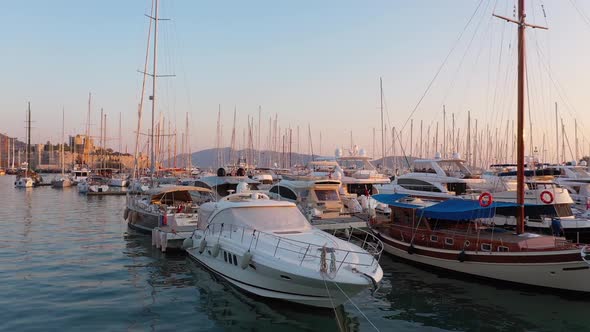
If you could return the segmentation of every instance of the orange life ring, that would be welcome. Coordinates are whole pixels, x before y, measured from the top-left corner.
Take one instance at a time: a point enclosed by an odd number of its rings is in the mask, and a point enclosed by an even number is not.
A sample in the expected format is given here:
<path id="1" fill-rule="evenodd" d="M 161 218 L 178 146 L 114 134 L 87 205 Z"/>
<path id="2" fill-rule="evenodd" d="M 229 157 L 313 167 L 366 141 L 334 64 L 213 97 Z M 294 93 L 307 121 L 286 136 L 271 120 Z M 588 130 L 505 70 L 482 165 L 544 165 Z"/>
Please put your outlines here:
<path id="1" fill-rule="evenodd" d="M 478 200 L 481 207 L 487 207 L 491 205 L 493 201 L 493 198 L 491 194 L 487 192 L 485 192 L 480 195 Z"/>
<path id="2" fill-rule="evenodd" d="M 542 193 L 541 191 L 540 197 L 541 201 L 546 204 L 549 204 L 553 203 L 554 199 L 554 196 L 552 192 L 548 191 L 543 191 Z M 547 197 L 548 195 L 548 199 Z"/>

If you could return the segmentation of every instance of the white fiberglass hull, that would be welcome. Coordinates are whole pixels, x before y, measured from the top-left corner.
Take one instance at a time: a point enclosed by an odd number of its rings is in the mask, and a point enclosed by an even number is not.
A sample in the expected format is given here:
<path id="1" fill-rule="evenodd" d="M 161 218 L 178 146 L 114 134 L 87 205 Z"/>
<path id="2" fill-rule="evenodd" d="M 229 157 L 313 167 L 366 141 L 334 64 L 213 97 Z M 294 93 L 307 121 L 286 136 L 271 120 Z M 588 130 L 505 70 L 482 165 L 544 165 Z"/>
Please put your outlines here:
<path id="1" fill-rule="evenodd" d="M 109 180 L 109 186 L 118 187 L 127 187 L 129 183 L 127 179 L 113 178 Z"/>
<path id="2" fill-rule="evenodd" d="M 30 188 L 34 186 L 34 182 L 33 182 L 32 178 L 27 177 L 23 177 L 15 181 L 15 187 L 20 188 Z"/>
<path id="3" fill-rule="evenodd" d="M 332 308 L 346 302 L 347 298 L 342 291 L 351 297 L 371 285 L 367 278 L 365 284 L 346 284 L 338 283 L 338 287 L 329 277 L 321 278 L 319 272 L 317 278 L 311 278 L 297 274 L 297 266 L 291 266 L 289 272 L 284 270 L 263 265 L 253 257 L 252 264 L 255 268 L 248 266 L 243 270 L 240 265 L 243 257 L 236 255 L 237 265 L 233 263 L 233 259 L 229 262 L 225 262 L 223 252 L 219 253 L 217 257 L 213 257 L 207 250 L 200 255 L 197 248 L 186 250 L 191 257 L 213 272 L 240 289 L 259 296 L 298 303 L 317 307 Z"/>

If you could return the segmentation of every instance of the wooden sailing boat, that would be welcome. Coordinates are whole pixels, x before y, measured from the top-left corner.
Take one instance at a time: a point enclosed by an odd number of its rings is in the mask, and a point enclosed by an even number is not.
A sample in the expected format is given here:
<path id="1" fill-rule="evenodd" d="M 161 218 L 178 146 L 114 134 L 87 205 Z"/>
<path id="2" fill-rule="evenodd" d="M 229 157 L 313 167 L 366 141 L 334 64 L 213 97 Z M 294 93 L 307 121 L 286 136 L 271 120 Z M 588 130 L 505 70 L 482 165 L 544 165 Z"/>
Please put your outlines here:
<path id="1" fill-rule="evenodd" d="M 517 202 L 515 207 L 518 211 L 518 224 L 515 233 L 482 224 L 481 219 L 493 217 L 496 207 L 502 207 L 512 203 L 494 203 L 490 194 L 484 192 L 478 201 L 465 200 L 429 201 L 401 194 L 383 195 L 375 195 L 375 199 L 390 206 L 392 210 L 389 221 L 383 222 L 372 222 L 371 228 L 383 242 L 388 253 L 416 263 L 475 276 L 528 285 L 574 291 L 590 292 L 590 257 L 586 246 L 569 242 L 565 238 L 526 233 L 524 229 L 524 116 L 525 70 L 525 27 L 543 28 L 525 23 L 524 0 L 519 0 L 518 21 L 495 15 L 510 22 L 518 24 L 518 131 L 517 154 L 518 170 L 517 174 L 518 188 Z"/>

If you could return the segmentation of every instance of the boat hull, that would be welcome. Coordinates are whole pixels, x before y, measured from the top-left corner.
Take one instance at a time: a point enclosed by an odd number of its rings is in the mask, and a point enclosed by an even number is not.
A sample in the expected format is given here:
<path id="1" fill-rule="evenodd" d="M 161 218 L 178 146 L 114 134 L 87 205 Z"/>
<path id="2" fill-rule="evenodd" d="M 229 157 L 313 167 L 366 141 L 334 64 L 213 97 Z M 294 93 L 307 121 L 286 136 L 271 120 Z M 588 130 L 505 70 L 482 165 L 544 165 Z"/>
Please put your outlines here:
<path id="1" fill-rule="evenodd" d="M 480 277 L 533 286 L 579 292 L 590 292 L 590 283 L 587 282 L 590 277 L 590 266 L 581 259 L 579 250 L 565 250 L 553 253 L 550 256 L 542 252 L 526 254 L 516 253 L 482 252 L 467 251 L 460 261 L 460 251 L 437 249 L 419 246 L 413 246 L 410 250 L 410 244 L 390 237 L 376 231 L 375 232 L 384 243 L 384 250 L 390 254 L 403 259 L 424 265 Z"/>
<path id="2" fill-rule="evenodd" d="M 32 188 L 34 185 L 34 181 L 30 178 L 26 177 L 28 178 L 21 178 L 16 180 L 15 183 L 15 187 L 18 188 Z"/>
<path id="3" fill-rule="evenodd" d="M 72 186 L 72 182 L 68 179 L 62 179 L 51 182 L 51 186 L 53 188 L 61 188 L 70 187 Z"/>
<path id="4" fill-rule="evenodd" d="M 348 296 L 352 296 L 369 287 L 367 284 L 348 284 L 338 283 L 338 287 L 328 277 L 322 278 L 311 278 L 277 269 L 260 263 L 253 259 L 252 264 L 243 269 L 239 266 L 243 258 L 236 255 L 237 264 L 224 261 L 224 255 L 220 252 L 217 257 L 213 257 L 209 250 L 205 250 L 202 254 L 198 252 L 198 248 L 191 248 L 186 250 L 191 258 L 239 289 L 249 293 L 268 298 L 287 301 L 315 307 L 330 308 L 340 305 L 347 301 L 347 297 L 341 292 L 344 291 Z M 296 271 L 297 266 L 294 266 L 292 271 Z"/>
<path id="5" fill-rule="evenodd" d="M 151 234 L 153 229 L 159 226 L 160 216 L 155 214 L 151 214 L 132 207 L 128 207 L 127 218 L 128 226 L 133 229 L 142 233 L 147 234 Z"/>

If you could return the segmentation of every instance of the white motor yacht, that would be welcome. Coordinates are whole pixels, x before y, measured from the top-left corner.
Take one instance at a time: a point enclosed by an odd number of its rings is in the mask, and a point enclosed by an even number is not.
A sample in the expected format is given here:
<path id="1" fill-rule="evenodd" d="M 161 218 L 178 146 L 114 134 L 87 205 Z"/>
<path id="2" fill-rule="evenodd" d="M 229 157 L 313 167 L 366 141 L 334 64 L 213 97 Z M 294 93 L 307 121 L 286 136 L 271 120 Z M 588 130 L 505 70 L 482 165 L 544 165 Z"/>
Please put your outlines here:
<path id="1" fill-rule="evenodd" d="M 319 307 L 335 307 L 345 302 L 350 297 L 368 288 L 376 287 L 384 274 L 378 262 L 382 251 L 382 242 L 369 233 L 364 233 L 358 245 L 335 237 L 311 226 L 294 203 L 270 200 L 266 194 L 251 192 L 230 195 L 215 203 L 206 203 L 200 206 L 198 228 L 189 239 L 185 240 L 183 245 L 191 257 L 219 276 L 242 290 L 264 297 L 289 301 Z"/>
<path id="2" fill-rule="evenodd" d="M 34 182 L 32 178 L 30 177 L 19 177 L 15 182 L 15 187 L 18 188 L 30 188 L 34 186 Z"/>

